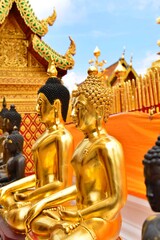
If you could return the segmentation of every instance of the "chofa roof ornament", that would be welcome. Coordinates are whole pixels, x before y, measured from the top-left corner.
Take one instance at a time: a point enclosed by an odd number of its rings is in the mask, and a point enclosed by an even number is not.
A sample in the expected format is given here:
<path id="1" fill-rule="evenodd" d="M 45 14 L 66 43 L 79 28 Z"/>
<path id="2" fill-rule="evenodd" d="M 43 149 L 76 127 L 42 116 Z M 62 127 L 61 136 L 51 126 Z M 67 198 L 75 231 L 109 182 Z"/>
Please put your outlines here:
<path id="1" fill-rule="evenodd" d="M 56 19 L 57 15 L 55 9 L 53 11 L 52 15 L 47 18 L 43 20 L 39 20 L 36 16 L 29 2 L 29 0 L 1 0 L 0 7 L 0 24 L 2 24 L 7 16 L 8 16 L 9 12 L 11 9 L 14 2 L 16 3 L 17 8 L 26 24 L 33 32 L 34 33 L 42 37 L 43 36 L 48 32 L 48 25 L 52 26 L 54 23 Z"/>

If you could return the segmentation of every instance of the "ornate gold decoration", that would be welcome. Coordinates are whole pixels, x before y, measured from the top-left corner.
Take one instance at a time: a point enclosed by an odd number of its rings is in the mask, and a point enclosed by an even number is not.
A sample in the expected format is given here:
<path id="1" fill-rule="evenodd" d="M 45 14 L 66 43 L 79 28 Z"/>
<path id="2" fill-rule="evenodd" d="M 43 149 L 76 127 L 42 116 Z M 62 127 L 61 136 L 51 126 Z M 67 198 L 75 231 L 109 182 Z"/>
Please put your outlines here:
<path id="1" fill-rule="evenodd" d="M 14 0 L 1 0 L 0 3 L 0 9 L 2 9 L 0 12 L 0 23 L 2 24 L 3 23 L 11 8 L 12 8 L 12 3 L 13 5 Z"/>
<path id="2" fill-rule="evenodd" d="M 113 104 L 112 113 L 126 112 L 131 111 L 136 111 L 136 110 L 145 112 L 149 112 L 153 107 L 155 108 L 155 112 L 159 112 L 160 110 L 160 68 L 158 67 L 153 67 L 149 69 L 148 70 L 144 76 L 140 76 L 135 80 L 127 80 L 129 81 L 122 83 L 124 84 L 118 84 L 112 87 L 113 93 Z"/>
<path id="3" fill-rule="evenodd" d="M 56 11 L 54 10 L 52 15 L 45 19 L 40 21 L 35 15 L 28 0 L 2 0 L 0 3 L 0 33 L 1 31 L 0 40 L 0 79 L 1 99 L 5 96 L 9 104 L 14 103 L 16 106 L 18 112 L 35 112 L 35 97 L 38 89 L 47 80 L 47 68 L 49 60 L 53 57 L 53 62 L 60 77 L 66 74 L 67 70 L 73 68 L 74 64 L 73 56 L 75 53 L 76 47 L 74 41 L 70 38 L 71 43 L 65 55 L 63 56 L 59 54 L 41 40 L 41 37 L 45 35 L 48 30 L 48 25 L 52 26 L 56 19 Z"/>
<path id="4" fill-rule="evenodd" d="M 53 14 L 46 19 L 46 21 L 51 27 L 53 25 L 57 17 L 57 15 L 55 10 L 54 8 Z"/>
<path id="5" fill-rule="evenodd" d="M 85 96 L 90 102 L 94 108 L 97 108 L 101 106 L 104 106 L 104 119 L 106 122 L 111 111 L 112 103 L 113 103 L 112 98 L 113 96 L 111 87 L 107 87 L 107 89 L 102 80 L 102 75 L 100 75 L 98 74 L 98 70 L 95 66 L 91 66 L 88 71 L 88 75 L 86 80 L 83 83 L 78 85 L 78 91 L 73 89 L 72 96 L 75 97 L 80 93 L 85 94 Z M 103 88 L 101 87 L 104 86 Z"/>
<path id="6" fill-rule="evenodd" d="M 26 41 L 24 40 L 13 39 L 11 40 L 0 39 L 0 47 L 1 45 L 0 52 L 0 63 L 1 67 L 17 67 L 15 66 L 23 67 L 27 67 L 27 50 Z"/>
<path id="7" fill-rule="evenodd" d="M 28 0 L 1 0 L 0 7 L 1 10 L 0 15 L 0 23 L 2 24 L 7 16 L 9 12 L 12 7 L 13 2 L 16 2 L 17 7 L 20 12 L 20 13 L 26 24 L 34 33 L 39 35 L 40 36 L 44 36 L 48 31 L 48 23 L 51 27 L 52 26 L 56 19 L 56 13 L 55 8 L 52 15 L 45 20 L 38 20 L 38 19 L 35 15 Z"/>
<path id="8" fill-rule="evenodd" d="M 72 56 L 75 54 L 76 47 L 74 42 L 70 36 L 70 45 L 65 55 L 61 55 L 49 47 L 45 42 L 41 40 L 38 36 L 34 35 L 32 41 L 34 50 L 37 52 L 45 59 L 49 62 L 52 57 L 52 62 L 53 60 L 56 68 L 58 67 L 64 70 L 72 69 L 74 65 L 74 60 Z"/>
<path id="9" fill-rule="evenodd" d="M 57 70 L 55 66 L 54 60 L 51 56 L 51 60 L 50 58 L 47 71 L 47 73 L 49 76 L 50 77 L 56 77 L 58 72 L 57 71 Z"/>
<path id="10" fill-rule="evenodd" d="M 124 81 L 124 77 L 126 72 L 126 68 L 122 65 L 120 61 L 119 61 L 117 66 L 116 67 L 114 71 L 117 77 L 118 81 L 117 83 L 123 83 Z"/>
<path id="11" fill-rule="evenodd" d="M 109 82 L 108 81 L 107 70 L 105 69 L 103 69 L 103 67 L 106 63 L 106 60 L 99 61 L 99 56 L 100 58 L 101 53 L 100 49 L 97 47 L 96 47 L 93 53 L 95 57 L 94 59 L 90 59 L 89 62 L 90 65 L 93 66 L 91 65 L 95 66 L 95 69 L 96 67 L 98 71 L 98 75 L 101 76 L 101 80 L 105 83 L 106 86 L 110 86 Z"/>
<path id="12" fill-rule="evenodd" d="M 94 53 L 95 59 L 93 59 L 89 60 L 89 63 L 92 64 L 99 70 L 99 66 L 101 71 L 102 70 L 102 66 L 107 63 L 106 62 L 105 60 L 102 60 L 100 63 L 98 59 L 101 53 L 101 52 L 98 47 L 96 47 L 93 53 Z"/>

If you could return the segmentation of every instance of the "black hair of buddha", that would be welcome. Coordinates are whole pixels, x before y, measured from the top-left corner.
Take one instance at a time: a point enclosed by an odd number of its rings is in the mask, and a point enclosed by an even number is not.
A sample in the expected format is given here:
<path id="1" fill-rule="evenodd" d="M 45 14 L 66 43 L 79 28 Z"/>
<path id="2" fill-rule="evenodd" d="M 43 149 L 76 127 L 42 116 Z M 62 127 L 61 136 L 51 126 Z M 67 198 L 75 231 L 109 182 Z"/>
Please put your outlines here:
<path id="1" fill-rule="evenodd" d="M 9 120 L 14 128 L 15 125 L 19 131 L 20 130 L 21 120 L 21 116 L 17 111 L 14 104 L 13 104 L 9 106 L 11 107 L 10 108 L 6 113 L 5 111 L 4 118 L 9 119 Z"/>
<path id="2" fill-rule="evenodd" d="M 142 163 L 144 165 L 148 165 L 152 166 L 153 165 L 160 166 L 160 136 L 158 136 L 157 141 L 156 141 L 154 146 L 150 149 L 148 151 L 144 156 L 144 160 L 143 158 Z"/>
<path id="3" fill-rule="evenodd" d="M 17 152 L 21 153 L 19 152 L 23 152 L 23 148 L 24 140 L 23 135 L 22 135 L 18 132 L 14 131 L 16 132 L 13 131 L 7 138 L 7 140 L 10 140 L 11 139 L 13 143 L 11 144 L 15 144 L 17 151 Z"/>
<path id="4" fill-rule="evenodd" d="M 51 105 L 57 99 L 59 99 L 61 103 L 61 109 L 63 120 L 66 121 L 67 114 L 69 105 L 70 94 L 68 89 L 62 84 L 58 78 L 48 78 L 48 79 L 44 85 L 38 90 L 38 94 L 41 93 L 43 93 L 47 98 Z"/>
<path id="5" fill-rule="evenodd" d="M 6 112 L 10 111 L 5 107 L 4 106 L 0 112 L 0 115 L 3 119 L 4 117 L 6 113 Z"/>

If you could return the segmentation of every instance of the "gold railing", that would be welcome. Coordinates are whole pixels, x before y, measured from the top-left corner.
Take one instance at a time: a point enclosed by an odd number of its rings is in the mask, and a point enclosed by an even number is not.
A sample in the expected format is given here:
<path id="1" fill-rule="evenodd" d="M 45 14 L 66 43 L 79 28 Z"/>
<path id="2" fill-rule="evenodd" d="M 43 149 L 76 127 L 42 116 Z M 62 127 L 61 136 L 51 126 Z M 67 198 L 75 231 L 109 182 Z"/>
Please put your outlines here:
<path id="1" fill-rule="evenodd" d="M 124 82 L 116 85 L 112 87 L 113 93 L 113 103 L 112 114 L 123 112 L 136 111 L 151 112 L 149 111 L 159 112 L 160 110 L 160 68 L 156 67 L 158 68 L 153 68 L 148 70 L 146 74 L 142 77 L 143 76 L 139 76 L 135 81 L 135 79 Z"/>

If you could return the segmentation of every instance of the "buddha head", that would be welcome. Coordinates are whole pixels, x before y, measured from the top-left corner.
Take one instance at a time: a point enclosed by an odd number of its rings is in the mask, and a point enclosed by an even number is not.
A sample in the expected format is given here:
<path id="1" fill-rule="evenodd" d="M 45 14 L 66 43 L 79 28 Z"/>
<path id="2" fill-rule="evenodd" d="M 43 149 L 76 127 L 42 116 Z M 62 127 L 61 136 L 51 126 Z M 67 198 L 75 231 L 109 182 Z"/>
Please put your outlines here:
<path id="1" fill-rule="evenodd" d="M 78 85 L 76 90 L 74 90 L 72 94 L 73 98 L 72 99 L 72 103 L 73 107 L 71 115 L 76 126 L 78 128 L 84 132 L 84 133 L 89 130 L 93 131 L 92 130 L 101 128 L 102 122 L 106 122 L 110 113 L 112 101 L 112 95 L 111 88 L 106 87 L 103 82 L 101 77 L 98 73 L 98 71 L 94 66 L 90 67 L 88 71 L 88 75 L 85 81 Z"/>
<path id="2" fill-rule="evenodd" d="M 140 239 L 145 240 L 150 240 L 148 239 L 159 240 L 160 238 L 160 215 L 158 214 L 154 215 L 152 215 L 147 218 L 144 222 L 142 228 L 142 238 Z"/>
<path id="3" fill-rule="evenodd" d="M 17 131 L 13 131 L 10 135 L 8 135 L 7 139 L 5 141 L 5 147 L 7 150 L 10 156 L 14 156 L 15 154 L 23 152 L 23 147 L 24 139 L 22 135 Z"/>
<path id="4" fill-rule="evenodd" d="M 57 120 L 58 122 L 61 117 L 63 121 L 66 121 L 70 97 L 70 95 L 68 89 L 63 85 L 59 79 L 55 77 L 50 77 L 46 82 L 38 91 L 36 110 L 39 115 L 42 122 L 44 123 L 51 122 L 56 123 Z"/>
<path id="5" fill-rule="evenodd" d="M 9 110 L 5 113 L 4 117 L 4 121 L 3 122 L 5 130 L 10 134 L 11 134 L 11 131 L 12 133 L 14 127 L 17 127 L 18 131 L 20 130 L 21 119 L 21 115 L 16 111 L 15 105 L 11 105 Z"/>
<path id="6" fill-rule="evenodd" d="M 160 212 L 160 136 L 159 136 L 156 142 L 155 146 L 154 146 L 145 154 L 143 162 L 144 168 L 144 173 L 146 189 L 146 195 L 152 210 L 156 212 Z"/>

